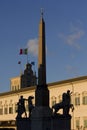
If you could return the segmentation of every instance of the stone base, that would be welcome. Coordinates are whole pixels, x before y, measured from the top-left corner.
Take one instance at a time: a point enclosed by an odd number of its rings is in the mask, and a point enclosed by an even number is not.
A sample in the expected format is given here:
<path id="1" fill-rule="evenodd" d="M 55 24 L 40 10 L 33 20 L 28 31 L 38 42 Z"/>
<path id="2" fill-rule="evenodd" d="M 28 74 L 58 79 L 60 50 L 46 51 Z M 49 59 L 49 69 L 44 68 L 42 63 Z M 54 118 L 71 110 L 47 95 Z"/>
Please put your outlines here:
<path id="1" fill-rule="evenodd" d="M 32 111 L 32 119 L 35 119 L 43 117 L 51 117 L 52 115 L 52 109 L 51 109 L 48 107 L 43 107 L 39 106 L 41 107 L 35 107 Z"/>
<path id="2" fill-rule="evenodd" d="M 35 129 L 40 130 L 51 130 L 51 124 L 52 110 L 48 107 L 35 107 L 32 112 L 31 121 L 31 130 L 37 130 Z"/>
<path id="3" fill-rule="evenodd" d="M 17 120 L 16 118 L 16 122 L 17 130 L 31 130 L 31 120 L 28 118 L 18 118 Z"/>
<path id="4" fill-rule="evenodd" d="M 61 114 L 52 115 L 52 110 L 48 107 L 36 107 L 32 110 L 32 114 L 30 118 L 20 118 L 16 119 L 17 129 L 18 130 L 37 130 L 35 129 L 40 130 L 71 130 L 71 116 L 69 115 L 59 115 Z"/>
<path id="5" fill-rule="evenodd" d="M 53 129 L 58 130 L 71 130 L 71 116 L 69 115 L 61 115 L 57 114 L 53 116 L 52 116 L 51 129 L 51 130 L 55 130 Z"/>

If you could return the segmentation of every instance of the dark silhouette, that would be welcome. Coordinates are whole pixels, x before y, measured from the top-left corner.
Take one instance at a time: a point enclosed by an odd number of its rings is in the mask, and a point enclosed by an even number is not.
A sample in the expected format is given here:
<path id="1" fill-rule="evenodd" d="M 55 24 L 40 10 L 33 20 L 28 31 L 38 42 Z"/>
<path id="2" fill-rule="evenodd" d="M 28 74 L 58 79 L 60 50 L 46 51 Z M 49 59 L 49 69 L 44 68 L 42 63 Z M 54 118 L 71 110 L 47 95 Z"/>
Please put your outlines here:
<path id="1" fill-rule="evenodd" d="M 29 118 L 31 116 L 32 110 L 34 107 L 33 102 L 32 104 L 32 99 L 34 99 L 34 97 L 33 96 L 29 96 L 28 99 L 28 106 L 29 114 Z"/>
<path id="2" fill-rule="evenodd" d="M 22 97 L 24 96 L 21 96 L 18 103 L 17 104 L 18 107 L 17 112 L 18 113 L 17 118 L 22 118 L 22 114 L 25 113 L 25 117 L 27 117 L 27 115 L 25 107 L 25 100 L 27 100 Z"/>
<path id="3" fill-rule="evenodd" d="M 71 107 L 72 111 L 74 110 L 74 107 L 72 103 L 71 105 L 71 94 L 69 89 L 67 92 L 68 93 L 63 93 L 62 98 L 62 102 L 56 104 L 51 107 L 55 110 L 54 113 L 55 114 L 60 110 L 58 109 L 63 109 L 63 115 L 69 115 L 69 111 Z"/>

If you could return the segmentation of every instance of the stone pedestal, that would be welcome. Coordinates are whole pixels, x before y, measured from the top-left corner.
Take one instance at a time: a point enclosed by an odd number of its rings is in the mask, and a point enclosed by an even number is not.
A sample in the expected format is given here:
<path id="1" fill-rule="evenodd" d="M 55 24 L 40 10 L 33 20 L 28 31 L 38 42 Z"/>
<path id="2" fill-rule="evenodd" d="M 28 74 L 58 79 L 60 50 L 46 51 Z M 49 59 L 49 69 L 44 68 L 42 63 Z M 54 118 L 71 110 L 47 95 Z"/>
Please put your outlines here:
<path id="1" fill-rule="evenodd" d="M 34 129 L 41 130 L 51 130 L 51 124 L 52 110 L 48 107 L 35 107 L 32 112 L 31 121 L 31 130 L 36 130 Z"/>
<path id="2" fill-rule="evenodd" d="M 52 118 L 51 122 L 52 120 L 51 125 L 51 130 L 55 130 L 53 129 L 58 130 L 71 130 L 71 116 L 69 115 L 65 116 L 67 115 L 60 115 L 56 114 L 55 116 L 52 116 Z"/>
<path id="3" fill-rule="evenodd" d="M 31 130 L 31 120 L 28 118 L 17 118 L 16 121 L 17 130 Z"/>
<path id="4" fill-rule="evenodd" d="M 71 116 L 69 115 L 65 116 L 67 115 L 59 115 L 57 114 L 52 116 L 52 110 L 48 107 L 35 107 L 33 110 L 33 112 L 31 116 L 31 118 L 26 118 L 16 119 L 17 130 L 37 130 L 35 129 L 40 130 L 71 130 Z"/>

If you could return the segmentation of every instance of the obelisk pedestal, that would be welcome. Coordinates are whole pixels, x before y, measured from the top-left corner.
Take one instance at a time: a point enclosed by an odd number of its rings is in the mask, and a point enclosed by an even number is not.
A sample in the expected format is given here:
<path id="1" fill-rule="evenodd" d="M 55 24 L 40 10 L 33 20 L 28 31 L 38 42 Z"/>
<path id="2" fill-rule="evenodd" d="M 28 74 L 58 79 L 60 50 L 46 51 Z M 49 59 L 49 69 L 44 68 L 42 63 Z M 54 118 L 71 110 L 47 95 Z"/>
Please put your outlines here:
<path id="1" fill-rule="evenodd" d="M 31 130 L 36 130 L 34 129 L 43 130 L 51 130 L 51 117 L 52 113 L 49 107 L 35 107 L 32 112 L 31 123 Z"/>

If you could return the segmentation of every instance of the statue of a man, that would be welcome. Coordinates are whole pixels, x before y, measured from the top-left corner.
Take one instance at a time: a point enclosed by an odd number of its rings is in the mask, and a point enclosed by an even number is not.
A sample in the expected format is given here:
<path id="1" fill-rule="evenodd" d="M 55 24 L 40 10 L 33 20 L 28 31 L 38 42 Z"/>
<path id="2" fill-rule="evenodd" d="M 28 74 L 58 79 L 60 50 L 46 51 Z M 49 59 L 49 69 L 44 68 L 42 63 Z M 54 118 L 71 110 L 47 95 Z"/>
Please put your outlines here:
<path id="1" fill-rule="evenodd" d="M 25 100 L 27 100 L 22 97 L 24 96 L 20 96 L 19 102 L 17 103 L 18 107 L 17 111 L 18 113 L 17 117 L 20 118 L 21 118 L 22 114 L 25 113 L 25 117 L 27 117 L 27 115 L 25 107 Z"/>

